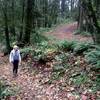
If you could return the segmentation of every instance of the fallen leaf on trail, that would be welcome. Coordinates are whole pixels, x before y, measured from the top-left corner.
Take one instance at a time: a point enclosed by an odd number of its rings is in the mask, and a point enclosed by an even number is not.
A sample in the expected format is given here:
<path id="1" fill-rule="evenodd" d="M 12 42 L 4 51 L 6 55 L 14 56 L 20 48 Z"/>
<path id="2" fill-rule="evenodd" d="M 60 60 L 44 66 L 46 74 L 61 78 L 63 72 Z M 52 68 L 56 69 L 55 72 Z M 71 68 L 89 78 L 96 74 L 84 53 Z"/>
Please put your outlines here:
<path id="1" fill-rule="evenodd" d="M 67 94 L 68 100 L 76 100 L 75 96 L 72 95 L 74 94 L 69 93 Z"/>
<path id="2" fill-rule="evenodd" d="M 87 100 L 88 98 L 86 95 L 82 94 L 81 97 L 82 100 Z"/>

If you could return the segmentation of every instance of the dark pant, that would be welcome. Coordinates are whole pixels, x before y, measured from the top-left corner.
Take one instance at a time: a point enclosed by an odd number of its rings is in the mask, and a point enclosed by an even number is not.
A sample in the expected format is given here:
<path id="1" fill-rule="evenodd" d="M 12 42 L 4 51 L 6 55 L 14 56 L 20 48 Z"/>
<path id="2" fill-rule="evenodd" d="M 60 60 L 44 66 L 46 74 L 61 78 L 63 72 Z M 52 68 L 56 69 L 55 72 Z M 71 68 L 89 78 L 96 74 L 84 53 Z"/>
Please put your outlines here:
<path id="1" fill-rule="evenodd" d="M 13 65 L 13 73 L 16 74 L 17 74 L 18 70 L 18 66 L 19 62 L 18 60 L 14 60 Z"/>

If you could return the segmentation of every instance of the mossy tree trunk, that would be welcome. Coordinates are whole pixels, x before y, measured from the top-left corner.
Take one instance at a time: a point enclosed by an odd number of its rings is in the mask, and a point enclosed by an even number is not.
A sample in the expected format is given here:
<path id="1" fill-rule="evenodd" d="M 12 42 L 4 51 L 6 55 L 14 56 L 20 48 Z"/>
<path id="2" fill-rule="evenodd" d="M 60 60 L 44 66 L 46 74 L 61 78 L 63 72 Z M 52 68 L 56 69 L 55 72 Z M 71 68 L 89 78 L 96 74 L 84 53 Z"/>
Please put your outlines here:
<path id="1" fill-rule="evenodd" d="M 86 12 L 86 16 L 88 16 L 88 21 L 89 19 L 88 23 L 89 21 L 91 26 L 94 30 L 93 33 L 95 31 L 95 35 L 94 33 L 91 34 L 94 34 L 95 40 L 96 45 L 97 44 L 100 44 L 100 27 L 97 20 L 96 13 L 93 8 L 92 1 L 90 0 L 82 0 L 82 6 L 87 13 Z"/>

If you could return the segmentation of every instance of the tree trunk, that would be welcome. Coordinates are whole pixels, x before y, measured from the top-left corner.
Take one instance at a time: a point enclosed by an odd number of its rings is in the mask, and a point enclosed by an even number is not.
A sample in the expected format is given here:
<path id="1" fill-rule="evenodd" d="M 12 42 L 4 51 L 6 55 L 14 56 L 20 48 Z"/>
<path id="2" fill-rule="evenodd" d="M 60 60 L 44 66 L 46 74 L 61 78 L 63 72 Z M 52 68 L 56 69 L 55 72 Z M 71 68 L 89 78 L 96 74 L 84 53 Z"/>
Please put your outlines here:
<path id="1" fill-rule="evenodd" d="M 83 30 L 83 23 L 84 19 L 83 12 L 84 14 L 83 9 L 81 5 L 81 0 L 79 0 L 79 15 L 78 24 L 78 28 L 81 33 Z"/>
<path id="2" fill-rule="evenodd" d="M 94 37 L 95 35 L 95 40 L 96 44 L 100 44 L 100 27 L 97 20 L 96 14 L 92 6 L 92 2 L 93 1 L 89 0 L 87 2 L 83 0 L 82 2 L 82 6 L 85 8 L 83 9 L 87 11 L 87 15 L 90 23 L 90 26 L 91 24 L 94 29 L 95 31 Z"/>
<path id="3" fill-rule="evenodd" d="M 71 17 L 73 17 L 73 13 L 74 5 L 74 0 L 72 0 L 70 1 L 71 5 L 70 8 L 71 6 Z"/>
<path id="4" fill-rule="evenodd" d="M 12 9 L 11 7 L 12 11 L 12 15 L 11 19 L 12 17 L 11 23 L 12 21 L 11 26 L 11 30 L 10 30 L 13 35 L 15 36 L 15 8 L 14 10 L 15 6 L 15 0 L 12 0 Z"/>
<path id="5" fill-rule="evenodd" d="M 7 10 L 7 1 L 4 1 L 4 9 L 3 7 L 4 11 L 3 9 L 4 16 L 4 20 L 5 28 L 5 33 L 6 45 L 7 51 L 9 54 L 11 49 L 10 45 L 9 32 L 8 27 L 8 23 Z"/>
<path id="6" fill-rule="evenodd" d="M 24 43 L 29 44 L 30 42 L 30 37 L 32 30 L 32 21 L 33 15 L 32 10 L 34 9 L 32 9 L 34 4 L 34 0 L 27 0 L 27 4 L 26 13 L 25 26 L 25 34 L 23 40 Z"/>
<path id="7" fill-rule="evenodd" d="M 62 17 L 65 17 L 65 13 L 66 7 L 65 8 L 66 4 L 65 6 L 66 0 L 62 0 L 61 5 L 61 11 Z"/>
<path id="8" fill-rule="evenodd" d="M 22 3 L 22 14 L 21 23 L 20 32 L 18 40 L 21 41 L 22 41 L 22 39 L 24 28 L 24 17 L 25 13 L 24 15 L 25 11 L 24 13 L 25 9 L 25 0 L 23 0 Z"/>
<path id="9" fill-rule="evenodd" d="M 48 25 L 48 0 L 44 0 L 43 3 L 43 7 L 44 19 L 44 27 L 47 27 Z"/>

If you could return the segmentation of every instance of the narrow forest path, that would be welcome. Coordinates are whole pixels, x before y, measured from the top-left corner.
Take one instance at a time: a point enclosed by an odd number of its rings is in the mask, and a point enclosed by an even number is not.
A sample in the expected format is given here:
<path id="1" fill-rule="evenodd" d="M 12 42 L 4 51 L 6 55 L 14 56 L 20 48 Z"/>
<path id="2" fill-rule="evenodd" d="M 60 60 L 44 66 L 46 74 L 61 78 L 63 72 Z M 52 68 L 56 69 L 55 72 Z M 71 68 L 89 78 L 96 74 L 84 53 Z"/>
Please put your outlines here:
<path id="1" fill-rule="evenodd" d="M 75 41 L 73 40 L 78 41 L 92 41 L 91 37 L 87 37 L 82 35 L 74 35 L 74 33 L 77 29 L 77 22 L 72 22 L 74 23 L 60 25 L 55 28 L 56 29 L 51 32 L 48 32 L 48 36 L 49 35 L 53 36 L 58 39 L 62 40 L 66 39 L 64 40 L 68 40 Z"/>
<path id="2" fill-rule="evenodd" d="M 47 81 L 48 81 L 49 78 L 51 74 L 51 71 L 48 71 L 48 69 L 44 72 L 40 71 L 36 74 L 35 72 L 35 75 L 33 71 L 33 73 L 30 73 L 29 69 L 25 68 L 24 63 L 26 62 L 23 62 L 22 67 L 21 65 L 19 69 L 19 73 L 18 77 L 14 78 L 13 79 L 12 71 L 12 67 L 8 62 L 8 57 L 2 57 L 2 54 L 0 54 L 0 79 L 2 79 L 6 80 L 11 87 L 16 87 L 20 89 L 20 91 L 17 96 L 10 97 L 12 98 L 8 100 L 70 100 L 66 97 L 70 96 L 69 91 L 68 93 L 65 91 L 60 90 L 59 86 L 57 84 L 59 83 L 53 84 L 41 84 L 43 83 Z M 47 34 L 49 34 L 55 36 L 59 39 L 78 40 L 83 41 L 87 41 L 90 40 L 86 37 L 84 37 L 79 35 L 75 35 L 71 34 L 77 29 L 77 25 L 76 23 L 72 23 L 67 25 L 68 24 L 62 25 L 57 27 L 53 32 Z M 77 99 L 69 99 L 72 100 L 79 100 Z"/>
<path id="3" fill-rule="evenodd" d="M 17 95 L 13 96 L 9 99 L 6 100 L 54 100 L 56 98 L 56 100 L 58 100 L 60 99 L 57 99 L 57 97 L 60 98 L 57 96 L 56 96 L 58 89 L 57 91 L 56 86 L 52 85 L 48 86 L 49 85 L 43 85 L 42 82 L 47 80 L 50 75 L 50 72 L 46 71 L 48 72 L 39 72 L 38 70 L 38 73 L 34 75 L 33 73 L 29 73 L 31 72 L 26 68 L 25 67 L 23 63 L 22 66 L 19 67 L 19 73 L 17 77 L 15 78 L 13 78 L 12 70 L 12 66 L 8 63 L 8 57 L 0 57 L 0 79 L 2 79 L 6 81 L 8 86 L 18 89 L 20 89 L 20 91 Z M 24 68 L 22 67 L 23 65 L 24 67 Z"/>

